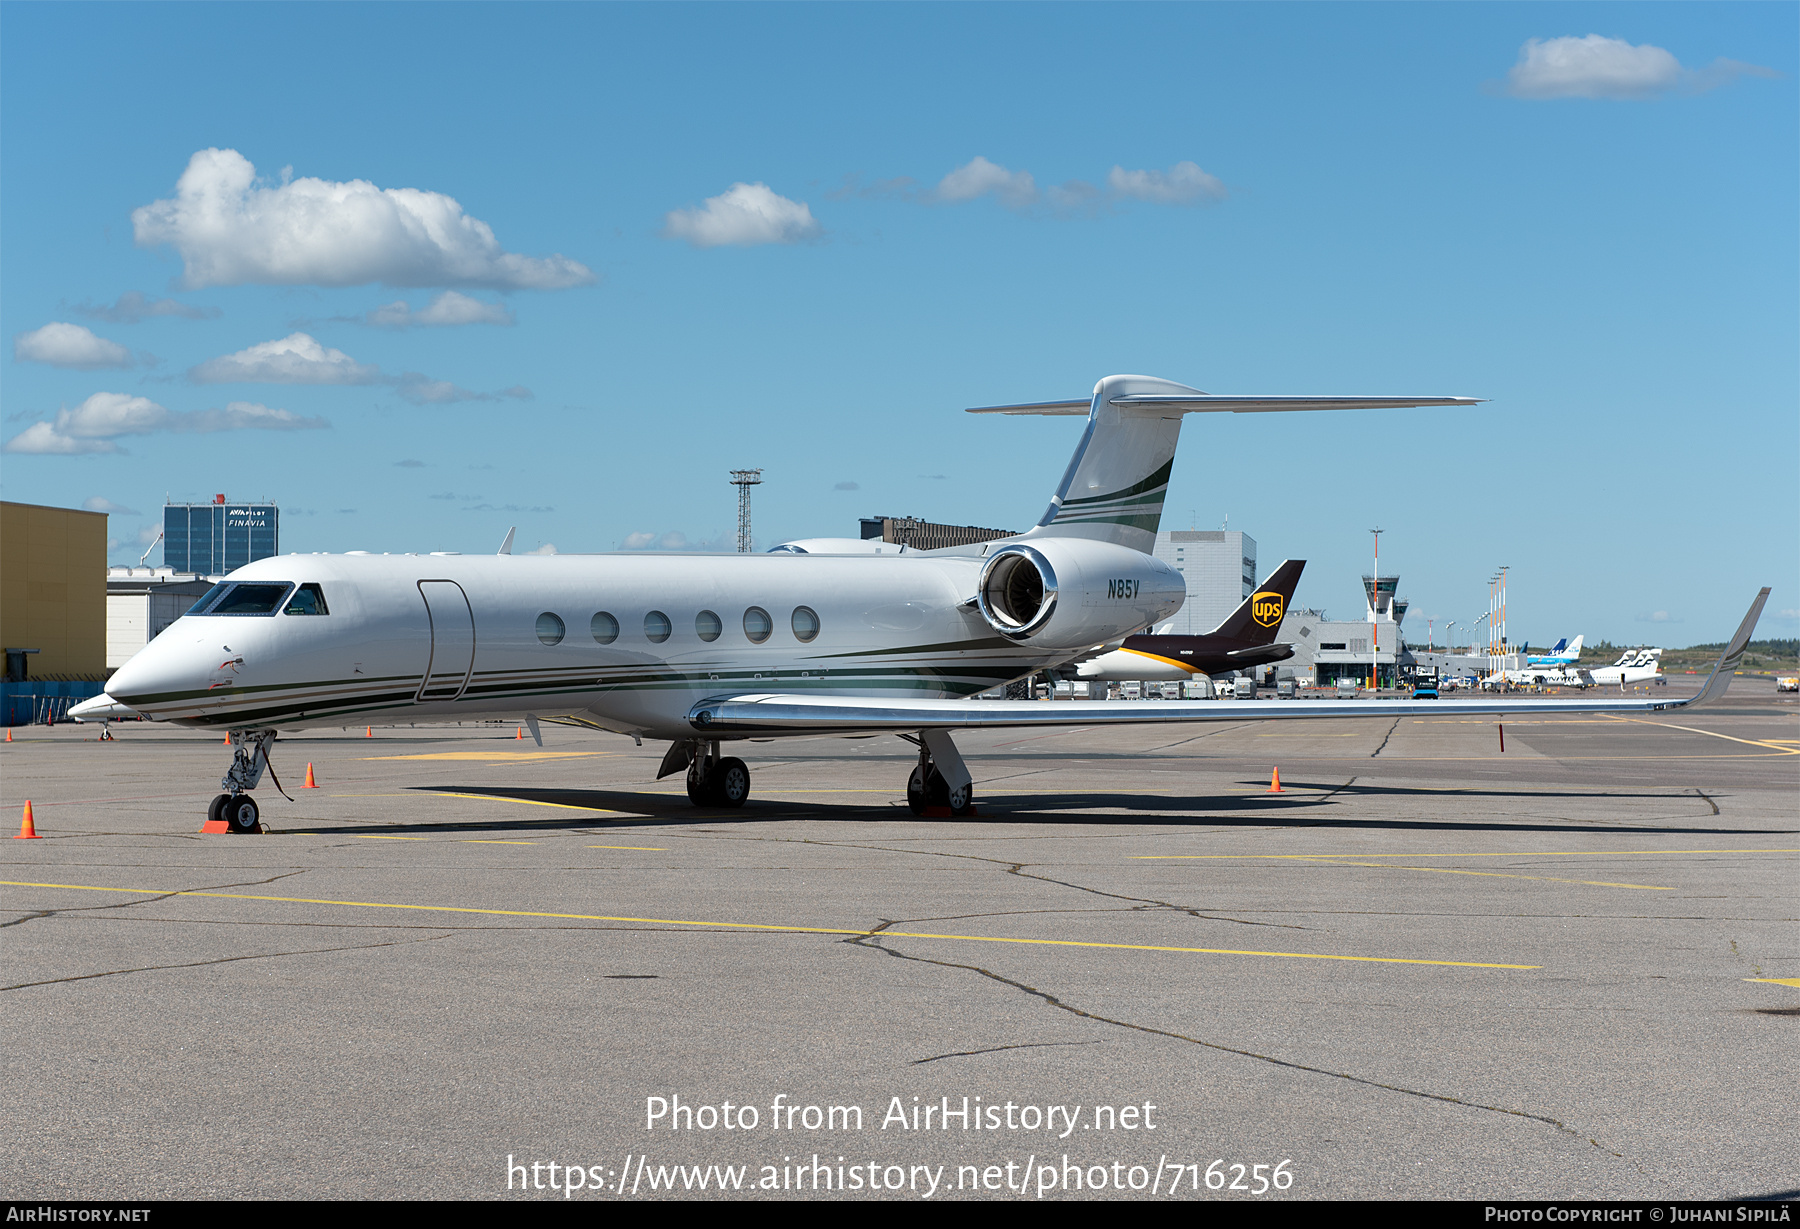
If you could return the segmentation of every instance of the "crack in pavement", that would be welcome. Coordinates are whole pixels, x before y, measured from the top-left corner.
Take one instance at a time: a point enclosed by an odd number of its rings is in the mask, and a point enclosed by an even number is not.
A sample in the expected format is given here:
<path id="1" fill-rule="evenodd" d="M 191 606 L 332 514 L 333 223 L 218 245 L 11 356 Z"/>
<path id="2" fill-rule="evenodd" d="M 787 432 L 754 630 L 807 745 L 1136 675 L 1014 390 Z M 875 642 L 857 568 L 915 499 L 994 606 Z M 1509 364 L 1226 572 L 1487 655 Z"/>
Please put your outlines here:
<path id="1" fill-rule="evenodd" d="M 1101 1015 L 1068 1004 L 1048 992 L 977 965 L 905 954 L 875 942 L 887 928 L 911 919 L 884 920 L 867 933 L 839 941 L 867 948 L 896 958 L 973 972 L 1042 1000 L 1047 1005 L 1080 1018 L 1181 1041 L 1217 1051 L 1239 1055 L 1282 1068 L 1314 1074 L 1425 1100 L 1487 1111 L 1546 1124 L 1613 1157 L 1625 1159 L 1619 1154 L 1554 1118 L 1516 1109 L 1489 1105 L 1443 1094 L 1427 1092 L 1267 1055 L 1166 1030 Z"/>
<path id="2" fill-rule="evenodd" d="M 1088 1041 L 1043 1043 L 1020 1043 L 967 1051 L 952 1052 L 913 1061 L 908 1065 L 921 1065 L 949 1058 L 972 1056 L 1017 1049 L 1091 1045 L 1101 1044 L 1097 1039 Z"/>
<path id="3" fill-rule="evenodd" d="M 802 838 L 800 843 L 969 860 L 1004 867 L 1009 874 L 1114 899 L 1186 914 L 1197 919 L 1221 921 L 1249 926 L 1305 930 L 1310 928 L 1291 924 L 1248 920 L 1205 912 L 1198 908 L 1155 899 L 1110 892 L 1025 871 L 1025 863 L 978 855 L 930 850 L 902 849 L 858 843 L 821 841 L 814 838 Z"/>
<path id="4" fill-rule="evenodd" d="M 1720 809 L 1716 801 L 1698 788 L 1694 787 L 1693 792 L 1710 806 L 1712 814 L 1716 816 L 1720 814 Z"/>
<path id="5" fill-rule="evenodd" d="M 202 967 L 251 960 L 269 959 L 293 956 L 373 949 L 434 941 L 450 937 L 448 934 L 424 937 L 298 951 L 258 953 L 238 955 L 184 963 L 121 969 L 0 986 L 0 992 L 81 981 L 128 974 Z"/>
<path id="6" fill-rule="evenodd" d="M 1375 758 L 1383 751 L 1400 723 L 1401 718 L 1396 717 L 1392 725 L 1380 744 L 1371 754 L 1369 758 Z"/>

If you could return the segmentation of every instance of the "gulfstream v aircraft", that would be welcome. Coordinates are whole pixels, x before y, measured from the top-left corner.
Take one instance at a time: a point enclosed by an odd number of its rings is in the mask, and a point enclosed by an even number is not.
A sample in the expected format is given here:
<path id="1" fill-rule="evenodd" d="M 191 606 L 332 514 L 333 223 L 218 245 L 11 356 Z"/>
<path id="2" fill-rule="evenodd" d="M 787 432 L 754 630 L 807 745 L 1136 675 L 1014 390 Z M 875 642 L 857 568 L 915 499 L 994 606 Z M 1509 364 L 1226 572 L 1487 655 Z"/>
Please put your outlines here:
<path id="1" fill-rule="evenodd" d="M 1181 574 L 1150 555 L 1185 414 L 1472 405 L 1468 397 L 1223 397 L 1147 376 L 1103 378 L 1087 400 L 985 408 L 974 412 L 1085 415 L 1085 429 L 1045 515 L 1016 538 L 942 551 L 884 555 L 781 552 L 761 555 L 625 554 L 582 556 L 292 555 L 262 559 L 231 574 L 112 676 L 107 693 L 72 710 L 78 720 L 128 714 L 228 732 L 235 751 L 207 826 L 256 832 L 260 813 L 254 797 L 278 731 L 379 721 L 535 720 L 540 713 L 670 745 L 659 776 L 686 769 L 689 796 L 700 805 L 740 806 L 750 792 L 750 770 L 724 746 L 748 738 L 893 732 L 920 747 L 907 789 L 910 805 L 966 814 L 973 805 L 972 781 L 951 732 L 978 727 L 1371 716 L 1376 714 L 1517 711 L 1482 701 L 1157 704 L 973 701 L 974 693 L 1077 659 L 1173 615 L 1186 595 Z M 1530 702 L 1534 710 L 1638 712 L 1682 705 L 1621 699 Z M 1768 591 L 1763 591 L 1721 660 L 1741 655 Z M 1730 679 L 1718 670 L 1694 702 L 1713 699 Z"/>

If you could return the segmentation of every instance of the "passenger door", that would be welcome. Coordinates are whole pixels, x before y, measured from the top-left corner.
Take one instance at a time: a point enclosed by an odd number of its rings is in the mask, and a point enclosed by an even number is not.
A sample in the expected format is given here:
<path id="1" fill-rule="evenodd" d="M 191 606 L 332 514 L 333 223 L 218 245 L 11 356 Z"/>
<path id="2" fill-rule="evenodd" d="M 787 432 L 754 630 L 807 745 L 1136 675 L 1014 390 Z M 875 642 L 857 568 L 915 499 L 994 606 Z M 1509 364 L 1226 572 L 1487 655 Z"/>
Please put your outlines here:
<path id="1" fill-rule="evenodd" d="M 446 580 L 427 580 L 417 582 L 428 613 L 431 644 L 425 675 L 415 699 L 420 702 L 435 700 L 453 700 L 463 695 L 472 673 L 475 645 L 475 636 L 472 609 L 465 593 L 457 582 Z"/>

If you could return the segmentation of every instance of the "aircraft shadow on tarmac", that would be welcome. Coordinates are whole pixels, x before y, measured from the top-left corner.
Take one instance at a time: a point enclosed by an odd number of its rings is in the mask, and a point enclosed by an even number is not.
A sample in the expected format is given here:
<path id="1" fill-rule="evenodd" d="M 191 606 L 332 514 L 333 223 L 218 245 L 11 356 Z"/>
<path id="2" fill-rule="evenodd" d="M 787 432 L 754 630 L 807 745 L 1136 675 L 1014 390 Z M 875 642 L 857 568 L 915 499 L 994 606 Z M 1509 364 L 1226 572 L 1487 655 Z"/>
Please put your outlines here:
<path id="1" fill-rule="evenodd" d="M 576 829 L 718 825 L 789 819 L 895 823 L 1082 825 L 1155 824 L 1265 828 L 1284 826 L 1431 832 L 1451 831 L 1631 833 L 1671 835 L 1792 834 L 1796 829 L 1580 822 L 1558 823 L 1330 815 L 1351 795 L 1409 796 L 1443 802 L 1447 811 L 1464 802 L 1485 797 L 1548 800 L 1559 798 L 1681 800 L 1679 795 L 1621 792 L 1604 794 L 1465 789 L 1452 791 L 1376 786 L 1293 785 L 1293 790 L 1331 790 L 1329 794 L 1194 796 L 1186 797 L 1094 791 L 1046 796 L 993 794 L 979 797 L 977 817 L 937 819 L 914 817 L 899 804 L 878 806 L 754 799 L 740 809 L 698 808 L 681 795 L 638 793 L 618 790 L 514 788 L 479 786 L 415 786 L 418 792 L 573 808 L 562 814 L 449 822 L 366 824 L 306 828 L 316 834 L 409 834 L 489 832 L 552 832 Z"/>

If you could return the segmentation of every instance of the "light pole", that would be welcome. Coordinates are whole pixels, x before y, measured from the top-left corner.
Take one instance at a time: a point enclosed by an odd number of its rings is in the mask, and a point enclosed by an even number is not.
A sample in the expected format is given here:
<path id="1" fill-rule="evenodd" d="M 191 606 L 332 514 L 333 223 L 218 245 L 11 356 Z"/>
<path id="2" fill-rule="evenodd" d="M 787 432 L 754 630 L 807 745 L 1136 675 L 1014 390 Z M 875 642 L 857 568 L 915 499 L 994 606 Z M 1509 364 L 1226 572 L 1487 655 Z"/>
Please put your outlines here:
<path id="1" fill-rule="evenodd" d="M 1379 537 L 1383 531 L 1380 527 L 1369 530 L 1374 538 L 1374 566 L 1370 592 L 1370 618 L 1372 626 L 1371 672 L 1370 687 L 1371 691 L 1378 691 L 1379 624 L 1378 619 L 1379 593 Z"/>

